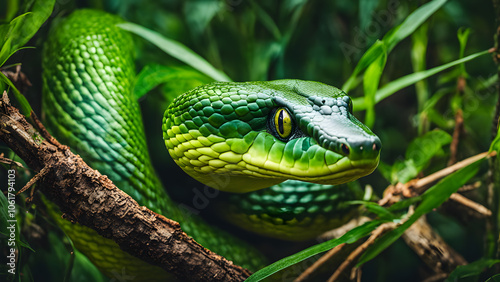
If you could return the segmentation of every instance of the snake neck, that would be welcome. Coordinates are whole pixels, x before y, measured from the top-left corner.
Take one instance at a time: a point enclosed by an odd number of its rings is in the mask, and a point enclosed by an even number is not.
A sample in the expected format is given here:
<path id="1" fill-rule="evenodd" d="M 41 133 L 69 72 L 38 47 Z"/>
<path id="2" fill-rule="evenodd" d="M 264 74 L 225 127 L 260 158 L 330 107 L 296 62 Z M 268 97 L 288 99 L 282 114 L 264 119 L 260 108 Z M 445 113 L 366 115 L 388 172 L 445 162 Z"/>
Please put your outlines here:
<path id="1" fill-rule="evenodd" d="M 128 194 L 140 204 L 171 219 L 178 221 L 184 231 L 205 247 L 233 260 L 244 267 L 256 269 L 263 265 L 262 256 L 244 243 L 226 233 L 207 225 L 198 217 L 184 213 L 170 198 L 156 175 L 150 160 L 139 106 L 132 92 L 135 73 L 132 39 L 130 35 L 115 25 L 123 21 L 118 17 L 103 12 L 90 10 L 81 10 L 73 13 L 52 30 L 44 50 L 43 71 L 43 84 L 44 94 L 42 100 L 46 125 L 52 134 L 78 154 L 93 168 L 108 176 L 116 186 Z M 248 254 L 253 254 L 249 259 Z"/>
<path id="2" fill-rule="evenodd" d="M 167 198 L 161 184 L 155 174 L 149 158 L 139 106 L 131 92 L 133 86 L 134 68 L 133 61 L 124 58 L 133 58 L 132 37 L 113 25 L 123 21 L 117 17 L 101 12 L 82 10 L 66 19 L 58 28 L 53 30 L 49 44 L 44 51 L 44 92 L 49 94 L 43 96 L 43 104 L 47 125 L 61 141 L 71 146 L 92 167 L 107 174 L 114 183 L 142 205 L 146 205 L 156 212 L 170 214 L 168 201 L 157 201 L 158 198 Z M 93 19 L 83 24 L 80 19 Z"/>

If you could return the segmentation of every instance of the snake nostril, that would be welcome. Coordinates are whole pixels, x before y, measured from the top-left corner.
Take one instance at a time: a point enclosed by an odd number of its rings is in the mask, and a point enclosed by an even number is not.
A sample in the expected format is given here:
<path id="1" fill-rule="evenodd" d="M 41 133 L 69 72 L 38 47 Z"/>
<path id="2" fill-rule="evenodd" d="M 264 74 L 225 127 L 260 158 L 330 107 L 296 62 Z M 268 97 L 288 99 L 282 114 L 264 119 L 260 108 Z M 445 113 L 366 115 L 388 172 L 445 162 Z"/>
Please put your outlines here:
<path id="1" fill-rule="evenodd" d="M 373 143 L 372 149 L 375 151 L 377 151 L 381 148 L 380 147 L 377 143 Z"/>
<path id="2" fill-rule="evenodd" d="M 341 147 L 342 152 L 346 155 L 349 155 L 350 151 L 349 147 L 345 144 L 342 144 Z"/>

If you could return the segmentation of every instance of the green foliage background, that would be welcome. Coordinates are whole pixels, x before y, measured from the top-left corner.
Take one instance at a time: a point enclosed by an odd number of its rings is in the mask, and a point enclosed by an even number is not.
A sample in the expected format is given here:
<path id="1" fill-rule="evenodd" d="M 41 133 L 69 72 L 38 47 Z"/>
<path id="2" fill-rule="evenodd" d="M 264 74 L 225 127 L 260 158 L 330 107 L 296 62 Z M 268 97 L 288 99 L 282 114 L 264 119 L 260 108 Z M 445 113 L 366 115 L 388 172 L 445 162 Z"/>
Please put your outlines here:
<path id="1" fill-rule="evenodd" d="M 355 115 L 366 122 L 381 139 L 383 144 L 380 167 L 373 174 L 360 180 L 361 185 L 370 184 L 378 198 L 389 184 L 403 183 L 417 176 L 427 175 L 446 166 L 450 155 L 449 145 L 455 125 L 455 115 L 461 110 L 464 118 L 464 131 L 460 138 L 457 156 L 459 160 L 489 150 L 492 143 L 493 112 L 497 99 L 497 67 L 486 51 L 494 46 L 495 17 L 491 2 L 459 0 L 439 1 L 366 0 L 350 1 L 290 0 L 277 1 L 227 0 L 191 0 L 135 1 L 131 0 L 85 1 L 57 0 L 50 14 L 51 1 L 18 1 L 2 0 L 0 4 L 0 19 L 4 24 L 0 29 L 0 62 L 4 67 L 19 63 L 33 85 L 24 93 L 29 103 L 19 97 L 19 103 L 28 115 L 31 107 L 40 114 L 41 76 L 41 51 L 50 23 L 78 8 L 88 7 L 105 10 L 120 15 L 130 22 L 137 24 L 123 27 L 140 35 L 135 37 L 138 75 L 135 92 L 142 105 L 151 151 L 164 153 L 151 154 L 165 183 L 182 183 L 186 191 L 170 191 L 187 204 L 192 200 L 191 187 L 197 187 L 195 182 L 187 179 L 171 161 L 163 145 L 160 128 L 162 112 L 173 97 L 198 85 L 215 80 L 247 81 L 293 78 L 319 81 L 342 88 L 355 98 Z M 383 222 L 401 220 L 410 204 L 418 204 L 412 220 L 423 214 L 428 214 L 428 220 L 442 237 L 469 261 L 475 263 L 457 270 L 452 278 L 487 279 L 495 271 L 481 271 L 495 264 L 498 234 L 496 228 L 486 228 L 488 220 L 471 218 L 442 202 L 465 182 L 481 181 L 481 188 L 466 194 L 470 198 L 483 204 L 488 205 L 486 162 L 478 162 L 452 175 L 420 197 L 390 209 L 368 208 L 378 218 L 352 233 L 351 237 L 324 243 L 270 267 L 252 278 L 264 277 L 291 263 L 328 249 L 342 242 L 353 242 L 363 237 Z M 23 205 L 20 196 L 18 200 L 20 234 L 22 274 L 8 279 L 19 280 L 76 281 L 105 279 L 81 254 L 71 255 L 72 247 L 68 239 L 36 207 Z M 399 237 L 406 227 L 402 226 L 384 237 L 362 256 L 364 277 L 367 281 L 421 280 L 430 274 L 429 270 Z M 275 260 L 317 243 L 292 244 L 252 238 L 257 247 L 264 249 L 271 245 L 279 246 L 273 252 Z M 18 183 L 20 187 L 34 174 L 30 170 L 19 172 Z M 496 226 L 498 202 L 493 201 L 489 206 L 495 214 L 489 220 L 490 226 Z M 9 149 L 4 146 L 0 149 L 8 157 L 19 161 Z M 16 93 L 9 81 L 3 78 L 0 89 L 9 88 Z M 144 40 L 144 27 L 157 33 Z M 32 11 L 16 21 L 11 20 L 28 11 Z M 14 52 L 25 45 L 35 47 Z M 5 264 L 1 265 L 0 272 L 6 274 Z M 0 171 L 3 181 L 6 170 Z"/>

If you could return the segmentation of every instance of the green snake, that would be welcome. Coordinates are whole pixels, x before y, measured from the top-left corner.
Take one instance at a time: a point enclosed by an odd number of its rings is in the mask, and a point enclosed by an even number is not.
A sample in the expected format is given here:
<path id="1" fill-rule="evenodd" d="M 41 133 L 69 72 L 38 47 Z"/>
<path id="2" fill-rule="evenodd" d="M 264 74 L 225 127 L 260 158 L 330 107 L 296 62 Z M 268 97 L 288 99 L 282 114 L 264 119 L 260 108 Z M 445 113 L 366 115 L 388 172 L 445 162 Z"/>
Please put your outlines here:
<path id="1" fill-rule="evenodd" d="M 248 230 L 273 237 L 294 240 L 311 238 L 344 222 L 350 209 L 341 203 L 353 195 L 350 190 L 331 186 L 352 181 L 372 172 L 378 164 L 381 145 L 379 138 L 352 115 L 352 103 L 349 97 L 337 88 L 316 82 L 296 80 L 280 80 L 265 82 L 218 82 L 198 87 L 180 96 L 166 109 L 162 125 L 164 140 L 171 157 L 188 175 L 210 187 L 239 194 L 230 195 L 228 205 L 222 207 L 229 220 Z M 150 162 L 139 106 L 132 92 L 135 76 L 133 38 L 115 25 L 123 21 L 117 16 L 94 10 L 78 10 L 51 29 L 43 55 L 43 99 L 44 121 L 53 135 L 81 155 L 90 166 L 108 176 L 117 186 L 135 199 L 138 203 L 179 222 L 184 231 L 205 247 L 251 270 L 257 270 L 265 264 L 264 258 L 248 244 L 229 234 L 205 223 L 200 217 L 185 214 L 165 191 Z M 161 269 L 141 261 L 124 252 L 113 241 L 101 237 L 93 230 L 64 220 L 54 208 L 51 212 L 79 250 L 86 254 L 95 265 L 108 276 L 126 269 L 127 274 L 146 280 L 168 276 Z M 310 182 L 315 184 L 306 184 L 290 179 Z"/>

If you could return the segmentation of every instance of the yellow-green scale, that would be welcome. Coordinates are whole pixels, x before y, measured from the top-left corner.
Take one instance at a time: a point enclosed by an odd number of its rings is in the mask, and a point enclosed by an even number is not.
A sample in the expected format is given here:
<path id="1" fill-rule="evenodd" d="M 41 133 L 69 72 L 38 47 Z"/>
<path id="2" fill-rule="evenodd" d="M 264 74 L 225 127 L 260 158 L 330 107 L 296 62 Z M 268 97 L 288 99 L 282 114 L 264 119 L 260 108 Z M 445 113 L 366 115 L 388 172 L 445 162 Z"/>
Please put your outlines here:
<path id="1" fill-rule="evenodd" d="M 128 33 L 115 26 L 121 19 L 103 12 L 87 10 L 81 10 L 75 12 L 52 29 L 44 51 L 43 72 L 44 88 L 43 105 L 45 121 L 51 133 L 63 143 L 68 145 L 76 152 L 92 167 L 107 175 L 117 186 L 143 205 L 172 219 L 179 221 L 183 230 L 205 247 L 232 260 L 236 263 L 254 270 L 263 265 L 262 257 L 255 251 L 239 240 L 202 222 L 198 217 L 186 217 L 170 199 L 155 174 L 149 159 L 139 107 L 131 91 L 134 78 L 133 52 L 132 39 Z M 74 242 L 76 247 L 89 257 L 106 275 L 113 277 L 114 273 L 124 272 L 141 280 L 161 277 L 163 271 L 137 259 L 120 250 L 114 241 L 100 237 L 91 229 L 64 221 L 54 211 L 54 216 Z M 186 132 L 186 128 L 181 127 L 179 133 Z"/>

